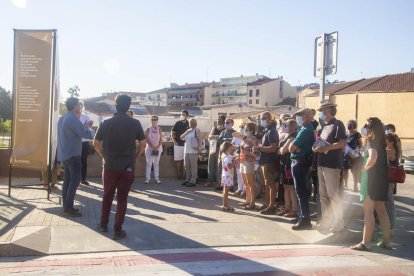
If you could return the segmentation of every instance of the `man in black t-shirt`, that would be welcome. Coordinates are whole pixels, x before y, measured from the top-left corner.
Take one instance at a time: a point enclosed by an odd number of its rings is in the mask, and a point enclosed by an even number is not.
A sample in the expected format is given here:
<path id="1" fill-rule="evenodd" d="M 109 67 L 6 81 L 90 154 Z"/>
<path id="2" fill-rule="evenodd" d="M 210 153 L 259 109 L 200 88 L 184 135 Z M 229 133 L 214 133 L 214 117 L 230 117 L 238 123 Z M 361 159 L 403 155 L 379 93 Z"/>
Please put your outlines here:
<path id="1" fill-rule="evenodd" d="M 319 186 L 321 205 L 322 219 L 320 228 L 329 228 L 332 224 L 333 217 L 333 227 L 329 229 L 333 232 L 339 232 L 343 230 L 343 213 L 342 202 L 340 194 L 340 178 L 343 162 L 343 153 L 346 143 L 346 132 L 344 124 L 335 118 L 337 111 L 336 107 L 337 105 L 328 100 L 323 102 L 318 110 L 320 119 L 324 122 L 320 137 L 329 143 L 325 146 L 312 148 L 317 154 L 317 159 Z"/>
<path id="2" fill-rule="evenodd" d="M 185 133 L 189 128 L 189 123 L 187 119 L 188 117 L 188 111 L 186 110 L 182 110 L 180 120 L 176 122 L 172 129 L 171 135 L 174 143 L 174 160 L 176 164 L 177 175 L 177 179 L 185 179 L 184 162 L 184 146 L 185 142 L 184 141 L 180 139 L 181 135 Z"/>
<path id="3" fill-rule="evenodd" d="M 103 233 L 108 231 L 107 227 L 113 199 L 116 191 L 117 195 L 117 208 L 115 218 L 114 228 L 115 232 L 113 238 L 116 240 L 124 238 L 127 234 L 122 228 L 127 207 L 127 200 L 130 189 L 134 179 L 134 175 L 136 158 L 143 154 L 146 143 L 143 129 L 139 121 L 128 116 L 126 113 L 130 106 L 131 102 L 131 98 L 126 95 L 118 95 L 116 99 L 116 107 L 117 111 L 112 118 L 104 120 L 100 124 L 94 139 L 94 146 L 97 152 L 103 159 L 104 166 L 102 175 L 104 192 L 103 196 L 100 229 Z M 139 143 L 139 149 L 137 153 L 136 149 L 136 143 L 137 139 Z"/>

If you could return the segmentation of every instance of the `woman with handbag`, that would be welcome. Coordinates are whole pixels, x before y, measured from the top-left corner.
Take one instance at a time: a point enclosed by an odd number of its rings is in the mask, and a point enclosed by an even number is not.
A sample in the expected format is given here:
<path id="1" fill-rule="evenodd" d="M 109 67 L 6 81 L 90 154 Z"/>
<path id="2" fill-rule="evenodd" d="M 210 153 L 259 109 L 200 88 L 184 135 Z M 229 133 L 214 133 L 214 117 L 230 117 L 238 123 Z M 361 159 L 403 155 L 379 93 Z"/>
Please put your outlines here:
<path id="1" fill-rule="evenodd" d="M 146 177 L 145 184 L 149 184 L 151 177 L 151 168 L 153 165 L 154 171 L 154 177 L 157 184 L 161 184 L 159 177 L 159 162 L 161 154 L 163 150 L 162 144 L 163 138 L 162 130 L 158 125 L 158 116 L 154 115 L 151 118 L 151 125 L 145 130 L 146 140 L 145 157 L 146 155 Z"/>
<path id="2" fill-rule="evenodd" d="M 387 146 L 386 148 L 389 165 L 394 166 L 399 166 L 399 161 L 400 159 L 398 145 L 398 139 L 395 134 L 389 133 L 387 134 L 386 135 L 386 142 Z M 396 184 L 397 183 L 392 182 L 390 184 L 389 182 L 388 193 L 388 199 L 386 203 L 385 204 L 387 213 L 389 217 L 390 223 L 390 228 L 393 229 L 395 224 L 395 220 L 396 214 L 394 200 L 394 195 L 393 191 L 394 191 Z"/>
<path id="3" fill-rule="evenodd" d="M 181 135 L 180 139 L 185 141 L 184 150 L 184 164 L 186 176 L 186 181 L 181 185 L 189 187 L 195 187 L 196 183 L 198 171 L 198 156 L 201 144 L 201 132 L 199 128 L 197 128 L 197 120 L 193 118 L 189 121 L 190 127 L 185 133 Z"/>
<path id="4" fill-rule="evenodd" d="M 280 162 L 280 185 L 284 185 L 284 194 L 285 204 L 284 209 L 276 213 L 277 215 L 286 217 L 291 218 L 296 218 L 298 210 L 298 204 L 293 178 L 291 171 L 291 162 L 289 150 L 290 145 L 296 137 L 298 125 L 296 121 L 292 119 L 290 119 L 285 122 L 288 131 L 288 135 L 281 141 L 279 146 Z"/>
<path id="5" fill-rule="evenodd" d="M 370 251 L 371 241 L 372 236 L 375 226 L 374 210 L 376 211 L 381 227 L 383 235 L 383 241 L 379 242 L 377 246 L 388 250 L 392 249 L 390 242 L 390 222 L 385 207 L 385 202 L 387 201 L 388 187 L 388 171 L 385 134 L 383 125 L 380 119 L 371 116 L 361 131 L 362 136 L 366 136 L 366 140 L 363 151 L 363 158 L 367 156 L 363 171 L 364 177 L 361 183 L 361 201 L 363 202 L 364 216 L 364 223 L 363 238 L 361 242 L 351 247 L 352 250 L 366 251 Z M 366 183 L 366 194 L 363 188 Z"/>

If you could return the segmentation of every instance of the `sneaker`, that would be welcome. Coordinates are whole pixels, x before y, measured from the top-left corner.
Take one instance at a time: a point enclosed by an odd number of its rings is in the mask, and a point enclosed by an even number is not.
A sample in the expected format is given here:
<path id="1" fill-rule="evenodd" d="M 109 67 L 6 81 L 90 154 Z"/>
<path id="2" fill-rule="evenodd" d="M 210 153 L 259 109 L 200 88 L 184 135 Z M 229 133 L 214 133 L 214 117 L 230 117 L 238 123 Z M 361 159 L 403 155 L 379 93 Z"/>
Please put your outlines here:
<path id="1" fill-rule="evenodd" d="M 180 184 L 183 186 L 188 186 L 186 185 L 190 182 L 186 181 Z"/>
<path id="2" fill-rule="evenodd" d="M 88 186 L 90 185 L 88 181 L 84 180 L 80 182 L 82 183 L 81 184 Z"/>
<path id="3" fill-rule="evenodd" d="M 313 226 L 312 225 L 310 221 L 308 220 L 299 220 L 296 224 L 292 226 L 292 230 L 298 230 L 296 231 L 303 230 L 308 230 L 312 229 Z"/>
<path id="4" fill-rule="evenodd" d="M 145 180 L 144 183 L 145 184 L 149 184 L 149 180 Z"/>
<path id="5" fill-rule="evenodd" d="M 163 183 L 159 180 L 156 180 L 157 185 L 158 184 L 162 184 Z"/>
<path id="6" fill-rule="evenodd" d="M 107 225 L 105 225 L 99 224 L 98 226 L 98 230 L 101 232 L 108 232 L 108 228 Z"/>
<path id="7" fill-rule="evenodd" d="M 194 187 L 197 185 L 195 183 L 189 182 L 184 186 L 189 187 Z"/>
<path id="8" fill-rule="evenodd" d="M 122 231 L 116 232 L 114 233 L 113 240 L 119 240 L 125 238 L 127 234 L 126 233 L 124 230 L 120 230 Z"/>
<path id="9" fill-rule="evenodd" d="M 64 210 L 63 212 L 67 215 L 71 216 L 72 217 L 81 217 L 82 215 L 79 211 L 79 210 L 72 208 L 73 209 Z"/>

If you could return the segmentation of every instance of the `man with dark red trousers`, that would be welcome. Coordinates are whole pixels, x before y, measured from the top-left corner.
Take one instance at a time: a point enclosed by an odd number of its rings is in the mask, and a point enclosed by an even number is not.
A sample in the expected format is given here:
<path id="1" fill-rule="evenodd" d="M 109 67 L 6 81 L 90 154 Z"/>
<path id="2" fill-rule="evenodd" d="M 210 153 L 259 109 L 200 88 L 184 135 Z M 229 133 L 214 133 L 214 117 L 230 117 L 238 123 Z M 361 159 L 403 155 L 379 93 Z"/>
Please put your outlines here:
<path id="1" fill-rule="evenodd" d="M 126 112 L 130 109 L 131 97 L 124 95 L 118 95 L 116 99 L 116 112 L 113 117 L 105 120 L 100 125 L 94 138 L 94 146 L 98 154 L 103 158 L 104 166 L 102 175 L 104 191 L 102 206 L 101 222 L 99 227 L 101 232 L 107 232 L 110 212 L 113 199 L 116 190 L 117 196 L 117 208 L 115 218 L 113 239 L 118 240 L 126 237 L 126 232 L 121 228 L 124 221 L 127 205 L 127 200 L 130 189 L 134 179 L 134 175 L 136 158 L 144 153 L 145 145 L 145 135 L 142 127 L 139 121 L 128 116 Z M 137 152 L 136 140 L 139 140 L 139 149 Z"/>

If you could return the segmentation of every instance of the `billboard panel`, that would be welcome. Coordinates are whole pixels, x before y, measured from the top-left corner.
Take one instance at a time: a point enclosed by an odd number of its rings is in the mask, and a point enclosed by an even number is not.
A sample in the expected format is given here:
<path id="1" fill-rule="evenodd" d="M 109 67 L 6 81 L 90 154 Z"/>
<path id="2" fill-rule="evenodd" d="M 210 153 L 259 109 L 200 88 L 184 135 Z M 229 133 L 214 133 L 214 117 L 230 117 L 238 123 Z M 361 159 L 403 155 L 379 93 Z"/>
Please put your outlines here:
<path id="1" fill-rule="evenodd" d="M 51 30 L 45 31 L 19 30 L 15 30 L 14 62 L 13 133 L 11 164 L 15 167 L 45 170 L 47 168 L 49 157 L 49 130 L 51 118 L 52 81 L 53 53 L 53 41 L 55 31 Z"/>

